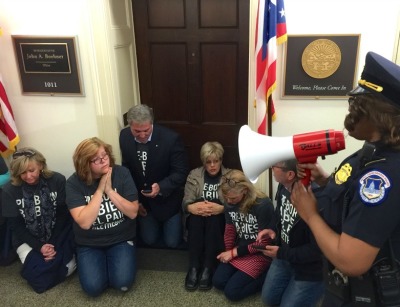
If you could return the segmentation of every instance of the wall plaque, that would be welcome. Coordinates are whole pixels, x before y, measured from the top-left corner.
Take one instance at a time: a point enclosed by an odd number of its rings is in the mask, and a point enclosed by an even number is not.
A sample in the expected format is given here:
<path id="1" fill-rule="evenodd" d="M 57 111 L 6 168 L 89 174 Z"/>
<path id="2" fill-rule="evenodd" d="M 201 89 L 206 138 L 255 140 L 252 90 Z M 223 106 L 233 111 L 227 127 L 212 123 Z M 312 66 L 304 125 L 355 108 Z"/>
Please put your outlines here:
<path id="1" fill-rule="evenodd" d="M 285 50 L 284 77 L 282 98 L 298 98 L 309 97 L 317 99 L 322 98 L 345 98 L 347 93 L 354 88 L 356 81 L 357 64 L 360 35 L 356 34 L 353 35 L 288 35 L 288 38 Z"/>
<path id="2" fill-rule="evenodd" d="M 59 37 L 25 36 L 13 35 L 12 38 L 19 71 L 22 90 L 22 94 L 41 95 L 83 95 L 83 87 L 77 49 L 77 37 Z"/>

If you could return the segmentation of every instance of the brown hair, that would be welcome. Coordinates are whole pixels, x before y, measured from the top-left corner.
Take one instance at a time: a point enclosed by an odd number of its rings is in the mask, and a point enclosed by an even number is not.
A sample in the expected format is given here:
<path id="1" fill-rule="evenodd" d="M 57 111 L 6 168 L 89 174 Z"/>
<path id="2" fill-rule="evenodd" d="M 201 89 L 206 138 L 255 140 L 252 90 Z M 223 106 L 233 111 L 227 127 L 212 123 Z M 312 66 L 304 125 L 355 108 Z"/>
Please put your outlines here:
<path id="1" fill-rule="evenodd" d="M 100 147 L 103 147 L 109 157 L 110 165 L 111 167 L 115 165 L 115 159 L 112 152 L 112 147 L 108 144 L 96 137 L 92 137 L 84 140 L 79 144 L 75 150 L 73 157 L 73 161 L 77 176 L 89 185 L 93 183 L 92 173 L 90 167 L 91 160 L 95 157 Z"/>
<path id="2" fill-rule="evenodd" d="M 351 131 L 360 120 L 364 117 L 377 127 L 381 135 L 381 142 L 386 145 L 400 151 L 400 108 L 395 106 L 387 100 L 377 95 L 369 94 L 362 95 L 352 96 L 349 99 L 349 113 L 346 117 L 344 123 L 347 130 Z"/>

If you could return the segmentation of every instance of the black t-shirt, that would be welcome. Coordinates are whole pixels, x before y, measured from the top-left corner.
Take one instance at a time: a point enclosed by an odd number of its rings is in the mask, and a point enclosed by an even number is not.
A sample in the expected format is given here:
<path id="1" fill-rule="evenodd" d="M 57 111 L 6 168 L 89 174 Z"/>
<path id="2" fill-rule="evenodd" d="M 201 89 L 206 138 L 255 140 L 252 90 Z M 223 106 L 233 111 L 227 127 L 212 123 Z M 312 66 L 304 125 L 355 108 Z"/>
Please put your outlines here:
<path id="1" fill-rule="evenodd" d="M 3 186 L 2 201 L 3 215 L 11 219 L 14 237 L 13 241 L 15 246 L 17 247 L 23 243 L 26 243 L 38 251 L 44 243 L 31 234 L 26 227 L 25 214 L 25 206 L 23 192 L 21 186 L 14 186 L 10 182 Z M 70 216 L 65 203 L 65 177 L 61 174 L 54 171 L 51 177 L 46 179 L 50 194 L 50 199 L 54 207 L 57 211 L 57 215 L 54 221 L 52 237 L 56 237 L 61 231 L 66 219 Z M 42 200 L 39 195 L 38 189 L 33 196 L 35 200 L 34 206 L 35 206 L 34 210 L 37 216 L 41 215 Z"/>
<path id="2" fill-rule="evenodd" d="M 216 176 L 211 176 L 206 172 L 204 172 L 204 184 L 202 194 L 202 198 L 205 200 L 221 204 L 220 200 L 219 199 L 218 190 L 220 183 L 220 179 L 221 175 L 220 174 Z"/>
<path id="3" fill-rule="evenodd" d="M 143 171 L 143 175 L 145 178 L 146 174 L 146 169 L 148 157 L 148 147 L 149 147 L 148 143 L 141 143 L 137 142 L 137 151 L 138 161 L 140 162 L 142 171 Z"/>
<path id="4" fill-rule="evenodd" d="M 300 218 L 296 210 L 292 204 L 290 198 L 290 193 L 287 189 L 282 186 L 280 190 L 278 202 L 279 202 L 280 218 L 281 218 L 280 222 L 281 226 L 281 245 L 289 245 L 289 238 L 290 238 L 289 234 L 294 225 Z"/>
<path id="5" fill-rule="evenodd" d="M 77 244 L 89 246 L 109 246 L 121 242 L 134 239 L 136 235 L 136 219 L 131 219 L 124 215 L 112 202 L 105 193 L 103 195 L 101 206 L 97 218 L 89 230 L 82 229 L 75 221 L 73 227 Z M 87 205 L 90 201 L 97 189 L 99 182 L 98 180 L 89 186 L 84 182 L 74 173 L 67 181 L 66 190 L 67 194 L 66 201 L 69 209 Z M 112 179 L 112 186 L 121 196 L 129 201 L 134 201 L 138 199 L 137 190 L 128 169 L 122 166 L 113 166 Z"/>

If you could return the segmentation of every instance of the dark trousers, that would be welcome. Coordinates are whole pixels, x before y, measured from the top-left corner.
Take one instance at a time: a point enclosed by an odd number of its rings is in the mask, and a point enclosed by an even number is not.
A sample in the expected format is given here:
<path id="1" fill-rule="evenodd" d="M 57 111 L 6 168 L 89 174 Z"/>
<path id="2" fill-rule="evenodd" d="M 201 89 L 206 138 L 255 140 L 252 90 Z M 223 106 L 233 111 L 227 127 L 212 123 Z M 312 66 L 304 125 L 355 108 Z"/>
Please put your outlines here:
<path id="1" fill-rule="evenodd" d="M 220 263 L 213 277 L 213 283 L 214 287 L 220 290 L 224 291 L 225 296 L 232 301 L 239 301 L 249 296 L 261 291 L 267 272 L 267 270 L 262 274 L 255 279 L 249 275 L 239 270 L 230 264 L 228 263 Z"/>
<path id="2" fill-rule="evenodd" d="M 351 303 L 350 302 L 346 303 L 341 299 L 335 295 L 329 292 L 330 291 L 325 291 L 323 300 L 320 306 L 323 307 L 350 307 L 351 305 Z"/>
<path id="3" fill-rule="evenodd" d="M 224 213 L 217 215 L 213 215 L 208 217 L 204 217 L 196 215 L 190 215 L 188 218 L 188 236 L 189 258 L 189 266 L 199 268 L 202 266 L 214 269 L 217 262 L 216 256 L 224 250 L 223 236 L 225 223 Z"/>
<path id="4" fill-rule="evenodd" d="M 0 266 L 6 266 L 11 265 L 13 261 L 17 259 L 17 254 L 15 250 L 12 245 L 12 234 L 10 226 L 7 219 L 6 218 L 0 222 Z M 0 219 L 2 219 L 1 215 Z M 0 206 L 1 208 L 1 203 Z"/>
<path id="5" fill-rule="evenodd" d="M 45 261 L 41 253 L 32 249 L 28 254 L 22 267 L 21 276 L 26 279 L 30 286 L 38 293 L 42 293 L 65 280 L 68 272 L 67 264 L 71 261 L 75 253 L 75 242 L 72 228 L 72 224 L 68 224 L 55 240 L 54 245 L 57 252 L 55 258 L 50 261 Z"/>

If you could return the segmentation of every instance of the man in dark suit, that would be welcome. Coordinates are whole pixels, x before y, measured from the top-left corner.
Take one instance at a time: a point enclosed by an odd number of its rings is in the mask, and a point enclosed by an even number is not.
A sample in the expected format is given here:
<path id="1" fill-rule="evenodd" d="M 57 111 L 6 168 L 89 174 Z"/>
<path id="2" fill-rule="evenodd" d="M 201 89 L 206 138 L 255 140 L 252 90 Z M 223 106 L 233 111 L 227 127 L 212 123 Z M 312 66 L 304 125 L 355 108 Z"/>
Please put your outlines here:
<path id="1" fill-rule="evenodd" d="M 139 215 L 138 220 L 140 237 L 145 244 L 157 247 L 162 233 L 163 242 L 167 247 L 176 248 L 182 241 L 181 205 L 183 197 L 183 190 L 189 170 L 187 155 L 181 137 L 175 132 L 165 127 L 153 123 L 154 119 L 152 109 L 142 104 L 132 107 L 127 114 L 127 119 L 129 126 L 121 130 L 119 140 L 122 156 L 122 164 L 129 169 L 139 192 Z"/>

